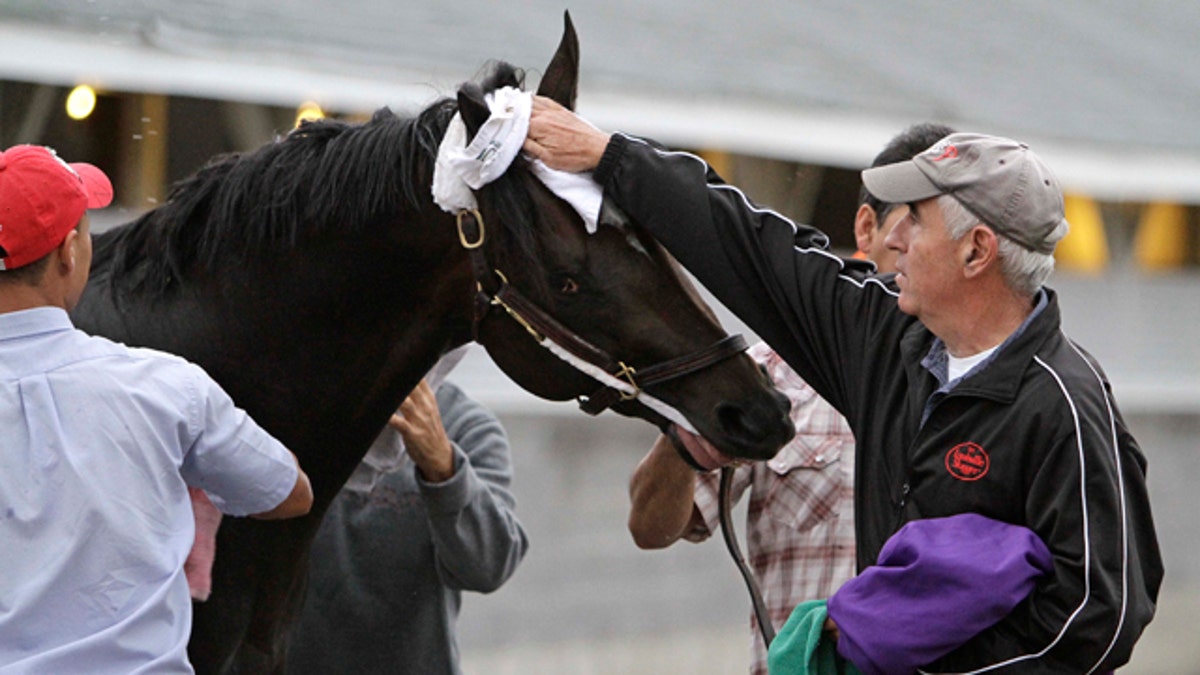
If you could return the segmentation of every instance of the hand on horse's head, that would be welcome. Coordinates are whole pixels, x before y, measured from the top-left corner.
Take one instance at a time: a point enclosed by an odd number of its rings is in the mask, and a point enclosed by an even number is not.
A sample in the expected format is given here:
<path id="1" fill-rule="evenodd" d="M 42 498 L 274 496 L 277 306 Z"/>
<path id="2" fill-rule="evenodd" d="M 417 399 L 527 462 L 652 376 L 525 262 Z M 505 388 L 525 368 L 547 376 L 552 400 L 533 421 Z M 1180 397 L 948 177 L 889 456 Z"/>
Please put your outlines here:
<path id="1" fill-rule="evenodd" d="M 523 147 L 526 153 L 542 161 L 551 168 L 564 171 L 579 172 L 590 171 L 597 166 L 607 146 L 610 136 L 563 106 L 546 97 L 534 96 L 528 135 Z"/>

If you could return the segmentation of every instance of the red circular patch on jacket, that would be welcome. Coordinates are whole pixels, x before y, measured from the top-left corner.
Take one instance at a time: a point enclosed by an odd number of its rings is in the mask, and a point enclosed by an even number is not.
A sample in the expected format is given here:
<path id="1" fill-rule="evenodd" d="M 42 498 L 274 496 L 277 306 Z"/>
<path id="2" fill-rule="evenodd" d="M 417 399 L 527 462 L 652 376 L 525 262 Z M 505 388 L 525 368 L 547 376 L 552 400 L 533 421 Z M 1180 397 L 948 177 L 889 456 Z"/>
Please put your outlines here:
<path id="1" fill-rule="evenodd" d="M 965 481 L 974 481 L 980 479 L 987 473 L 990 466 L 990 459 L 986 451 L 976 443 L 966 442 L 953 447 L 947 454 L 945 460 L 945 465 L 948 471 L 954 478 Z"/>

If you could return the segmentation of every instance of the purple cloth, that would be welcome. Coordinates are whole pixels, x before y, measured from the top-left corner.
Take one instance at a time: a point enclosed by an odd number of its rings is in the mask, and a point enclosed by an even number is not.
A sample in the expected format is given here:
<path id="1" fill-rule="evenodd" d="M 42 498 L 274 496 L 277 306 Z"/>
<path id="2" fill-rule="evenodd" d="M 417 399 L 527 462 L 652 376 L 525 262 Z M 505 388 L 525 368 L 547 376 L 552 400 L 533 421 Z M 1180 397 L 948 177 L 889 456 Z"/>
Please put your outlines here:
<path id="1" fill-rule="evenodd" d="M 909 522 L 887 541 L 876 564 L 842 586 L 828 601 L 828 613 L 841 631 L 837 652 L 867 674 L 907 675 L 947 654 L 978 633 L 999 621 L 1030 593 L 1037 578 L 1051 570 L 1051 554 L 1039 537 L 1027 528 L 1001 522 L 974 513 Z"/>

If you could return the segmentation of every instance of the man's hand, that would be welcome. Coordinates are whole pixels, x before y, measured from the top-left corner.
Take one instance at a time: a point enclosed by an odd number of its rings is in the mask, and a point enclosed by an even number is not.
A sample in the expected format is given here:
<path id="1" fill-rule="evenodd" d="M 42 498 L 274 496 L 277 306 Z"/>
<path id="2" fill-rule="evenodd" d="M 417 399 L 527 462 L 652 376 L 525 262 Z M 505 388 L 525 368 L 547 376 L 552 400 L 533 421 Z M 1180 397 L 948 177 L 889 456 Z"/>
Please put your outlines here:
<path id="1" fill-rule="evenodd" d="M 398 411 L 389 419 L 389 425 L 400 433 L 404 440 L 406 452 L 416 464 L 424 479 L 432 483 L 440 483 L 452 477 L 455 469 L 453 448 L 446 434 L 440 415 L 434 393 L 426 381 L 422 380 L 401 405 Z"/>
<path id="2" fill-rule="evenodd" d="M 592 170 L 597 166 L 611 137 L 551 99 L 534 95 L 528 134 L 523 148 L 526 153 L 543 161 L 549 168 L 571 172 L 583 172 Z"/>
<path id="3" fill-rule="evenodd" d="M 822 631 L 830 634 L 832 641 L 836 644 L 840 637 L 840 632 L 836 624 L 833 619 L 827 616 L 823 625 Z"/>

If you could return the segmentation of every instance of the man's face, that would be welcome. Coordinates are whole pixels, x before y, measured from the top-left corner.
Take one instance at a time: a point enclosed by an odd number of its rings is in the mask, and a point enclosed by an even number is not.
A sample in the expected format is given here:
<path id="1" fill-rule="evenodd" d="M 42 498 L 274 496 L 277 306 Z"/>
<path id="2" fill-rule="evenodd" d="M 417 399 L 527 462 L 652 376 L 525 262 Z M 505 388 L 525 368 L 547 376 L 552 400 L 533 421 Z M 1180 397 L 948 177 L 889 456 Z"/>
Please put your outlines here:
<path id="1" fill-rule="evenodd" d="M 898 305 L 901 310 L 922 319 L 927 324 L 929 318 L 952 307 L 954 294 L 959 292 L 959 281 L 962 277 L 959 256 L 960 242 L 951 239 L 936 199 L 932 198 L 920 202 L 897 218 L 885 240 L 886 247 L 895 255 L 896 283 L 900 291 Z"/>
<path id="2" fill-rule="evenodd" d="M 896 268 L 897 252 L 888 248 L 885 241 L 897 223 L 907 216 L 910 208 L 902 203 L 891 208 L 880 224 L 865 251 L 867 258 L 875 263 L 879 272 L 884 273 L 894 272 Z"/>

